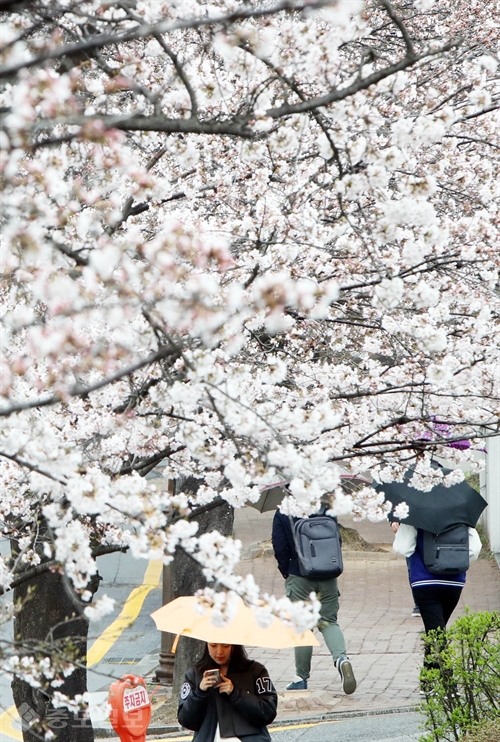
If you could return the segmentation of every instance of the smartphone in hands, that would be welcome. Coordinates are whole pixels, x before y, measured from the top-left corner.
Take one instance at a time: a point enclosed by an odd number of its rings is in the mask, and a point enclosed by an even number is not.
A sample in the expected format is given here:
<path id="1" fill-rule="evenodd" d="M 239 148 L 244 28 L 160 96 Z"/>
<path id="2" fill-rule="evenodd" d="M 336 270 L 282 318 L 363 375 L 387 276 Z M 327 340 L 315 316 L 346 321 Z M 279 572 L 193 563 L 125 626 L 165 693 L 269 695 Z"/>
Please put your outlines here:
<path id="1" fill-rule="evenodd" d="M 205 672 L 205 677 L 210 677 L 215 679 L 215 685 L 219 684 L 222 680 L 221 676 L 220 671 L 219 669 L 210 669 Z"/>

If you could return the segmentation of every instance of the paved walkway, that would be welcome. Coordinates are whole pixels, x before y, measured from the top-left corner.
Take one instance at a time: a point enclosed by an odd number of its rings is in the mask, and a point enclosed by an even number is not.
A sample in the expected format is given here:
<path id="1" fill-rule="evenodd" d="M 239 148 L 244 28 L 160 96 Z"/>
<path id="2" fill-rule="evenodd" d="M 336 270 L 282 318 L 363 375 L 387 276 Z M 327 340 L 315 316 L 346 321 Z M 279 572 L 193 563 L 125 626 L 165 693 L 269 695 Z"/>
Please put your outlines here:
<path id="1" fill-rule="evenodd" d="M 341 517 L 342 525 L 356 528 L 364 539 L 383 548 L 383 552 L 344 552 L 344 574 L 338 579 L 341 593 L 339 623 L 345 635 L 349 654 L 358 683 L 357 691 L 349 697 L 343 693 L 337 671 L 319 632 L 320 647 L 314 649 L 311 675 L 308 692 L 284 692 L 294 673 L 294 650 L 249 649 L 250 656 L 266 665 L 280 695 L 278 719 L 320 715 L 327 712 L 373 712 L 412 707 L 419 703 L 418 676 L 422 658 L 421 633 L 424 627 L 420 618 L 410 617 L 413 604 L 407 576 L 406 561 L 391 551 L 393 535 L 388 523 L 373 524 L 366 521 L 355 523 L 349 517 Z M 255 549 L 255 544 L 270 539 L 273 513 L 260 514 L 250 507 L 235 512 L 235 536 L 242 541 L 246 558 L 241 562 L 239 572 L 243 574 L 252 573 L 263 592 L 284 595 L 284 583 L 269 548 Z M 500 611 L 500 571 L 494 560 L 480 559 L 471 566 L 461 600 L 453 616 L 463 615 L 467 606 L 473 611 Z"/>

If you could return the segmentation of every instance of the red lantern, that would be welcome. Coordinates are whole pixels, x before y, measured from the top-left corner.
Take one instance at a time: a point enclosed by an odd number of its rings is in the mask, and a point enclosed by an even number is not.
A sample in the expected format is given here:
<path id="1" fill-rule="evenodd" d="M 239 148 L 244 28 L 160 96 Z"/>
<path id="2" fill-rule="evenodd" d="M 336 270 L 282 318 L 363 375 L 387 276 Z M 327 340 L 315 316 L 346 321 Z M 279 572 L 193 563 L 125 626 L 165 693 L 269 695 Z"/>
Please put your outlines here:
<path id="1" fill-rule="evenodd" d="M 151 717 L 151 706 L 144 679 L 141 677 L 128 674 L 123 676 L 117 681 L 111 685 L 108 699 L 111 706 L 110 720 L 113 727 L 122 742 L 144 742 L 146 738 L 146 733 Z"/>

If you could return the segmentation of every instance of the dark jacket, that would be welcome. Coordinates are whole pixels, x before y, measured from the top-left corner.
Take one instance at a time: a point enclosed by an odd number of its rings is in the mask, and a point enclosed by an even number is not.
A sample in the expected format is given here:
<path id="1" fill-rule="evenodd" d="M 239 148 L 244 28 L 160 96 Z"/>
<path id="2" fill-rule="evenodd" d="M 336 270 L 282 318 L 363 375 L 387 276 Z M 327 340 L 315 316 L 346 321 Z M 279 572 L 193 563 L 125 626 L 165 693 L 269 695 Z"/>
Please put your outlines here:
<path id="1" fill-rule="evenodd" d="M 289 574 L 301 576 L 301 574 L 289 516 L 282 514 L 278 509 L 273 517 L 272 534 L 272 543 L 275 557 L 277 561 L 279 570 L 284 578 L 287 578 Z"/>
<path id="2" fill-rule="evenodd" d="M 277 708 L 277 694 L 265 667 L 256 661 L 244 660 L 234 668 L 230 665 L 227 674 L 235 688 L 229 695 L 220 693 L 218 689 L 200 690 L 199 686 L 204 672 L 197 666 L 193 667 L 186 673 L 185 680 L 180 692 L 178 712 L 178 721 L 182 726 L 195 732 L 193 742 L 213 742 L 218 722 L 221 737 L 237 737 L 247 742 L 270 742 L 270 736 L 266 726 L 276 718 Z"/>

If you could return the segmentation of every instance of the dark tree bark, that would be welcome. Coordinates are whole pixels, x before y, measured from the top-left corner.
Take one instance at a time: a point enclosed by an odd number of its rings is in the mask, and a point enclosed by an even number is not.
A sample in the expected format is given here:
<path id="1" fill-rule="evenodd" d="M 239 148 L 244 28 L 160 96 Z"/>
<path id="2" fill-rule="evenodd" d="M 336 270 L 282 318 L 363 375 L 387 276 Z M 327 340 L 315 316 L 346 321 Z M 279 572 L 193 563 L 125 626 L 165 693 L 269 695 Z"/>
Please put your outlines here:
<path id="1" fill-rule="evenodd" d="M 21 656 L 34 657 L 37 661 L 48 656 L 54 661 L 59 655 L 79 664 L 75 671 L 56 690 L 72 698 L 87 691 L 86 657 L 87 649 L 88 621 L 83 614 L 83 606 L 66 576 L 57 572 L 48 571 L 14 588 L 14 604 L 21 606 L 14 620 L 14 636 L 17 651 Z M 51 697 L 54 690 L 49 683 L 43 688 L 33 688 L 24 680 L 16 677 L 12 682 L 13 697 L 22 723 L 24 742 L 40 742 L 48 728 L 54 733 L 53 742 L 93 742 L 94 736 L 90 719 L 84 719 L 82 715 L 72 713 L 65 709 L 55 709 L 51 702 Z M 97 574 L 88 587 L 93 593 L 97 590 L 99 579 Z M 37 551 L 43 536 L 43 527 L 36 545 Z"/>
<path id="2" fill-rule="evenodd" d="M 174 597 L 191 595 L 198 590 L 207 586 L 207 582 L 202 573 L 201 567 L 189 556 L 180 550 L 177 550 L 174 561 L 173 588 Z M 204 642 L 186 637 L 180 637 L 175 657 L 174 679 L 173 686 L 173 698 L 177 695 L 183 682 L 186 671 L 200 659 L 204 648 Z M 227 537 L 233 534 L 234 509 L 224 501 L 214 508 L 204 512 L 194 519 L 199 525 L 198 535 L 204 533 L 217 530 Z M 177 491 L 190 492 L 195 493 L 202 482 L 194 477 L 188 477 L 176 487 Z"/>

